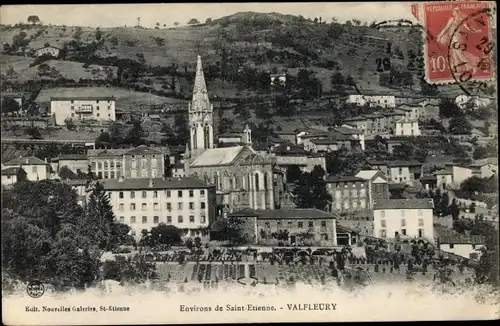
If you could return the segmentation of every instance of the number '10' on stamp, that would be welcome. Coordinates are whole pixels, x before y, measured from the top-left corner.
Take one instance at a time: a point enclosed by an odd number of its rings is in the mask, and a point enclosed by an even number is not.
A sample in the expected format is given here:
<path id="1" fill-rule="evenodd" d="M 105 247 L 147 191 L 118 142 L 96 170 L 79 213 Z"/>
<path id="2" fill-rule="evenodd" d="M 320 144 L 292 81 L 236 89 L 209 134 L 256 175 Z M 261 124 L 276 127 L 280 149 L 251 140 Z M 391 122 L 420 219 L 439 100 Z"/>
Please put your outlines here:
<path id="1" fill-rule="evenodd" d="M 493 11 L 488 2 L 471 1 L 443 2 L 424 3 L 422 7 L 425 32 L 424 52 L 425 58 L 425 71 L 427 82 L 435 84 L 462 83 L 472 80 L 488 80 L 493 78 L 494 71 L 493 62 L 493 40 L 491 30 L 491 20 L 493 16 Z"/>

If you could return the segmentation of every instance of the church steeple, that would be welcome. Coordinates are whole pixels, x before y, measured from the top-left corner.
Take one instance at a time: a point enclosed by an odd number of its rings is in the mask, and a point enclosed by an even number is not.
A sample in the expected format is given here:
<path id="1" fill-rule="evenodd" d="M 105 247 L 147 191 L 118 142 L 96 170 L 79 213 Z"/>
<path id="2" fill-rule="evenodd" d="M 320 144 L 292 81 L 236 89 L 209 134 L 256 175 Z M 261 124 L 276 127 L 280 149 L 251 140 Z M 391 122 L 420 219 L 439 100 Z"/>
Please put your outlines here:
<path id="1" fill-rule="evenodd" d="M 195 154 L 199 150 L 214 148 L 213 125 L 213 107 L 209 100 L 206 84 L 203 71 L 201 58 L 198 54 L 197 59 L 196 74 L 194 84 L 192 100 L 189 106 L 190 143 L 191 151 Z"/>

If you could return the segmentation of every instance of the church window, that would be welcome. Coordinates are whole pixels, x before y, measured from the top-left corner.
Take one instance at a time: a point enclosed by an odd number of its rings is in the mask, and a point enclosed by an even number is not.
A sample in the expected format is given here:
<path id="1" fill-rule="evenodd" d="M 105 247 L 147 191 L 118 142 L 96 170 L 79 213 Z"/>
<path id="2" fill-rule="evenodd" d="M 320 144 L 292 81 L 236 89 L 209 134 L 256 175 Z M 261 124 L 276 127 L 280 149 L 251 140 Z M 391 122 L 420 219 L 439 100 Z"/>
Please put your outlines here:
<path id="1" fill-rule="evenodd" d="M 193 148 L 191 149 L 196 149 L 197 147 L 197 138 L 196 127 L 192 127 L 192 134 L 193 144 Z"/>
<path id="2" fill-rule="evenodd" d="M 214 183 L 216 186 L 218 190 L 220 190 L 219 181 L 219 179 L 217 173 L 214 173 Z"/>
<path id="3" fill-rule="evenodd" d="M 207 125 L 205 125 L 204 128 L 204 148 L 210 148 L 210 127 Z"/>
<path id="4" fill-rule="evenodd" d="M 259 191 L 260 190 L 259 185 L 259 176 L 257 172 L 255 175 L 255 190 Z"/>
<path id="5" fill-rule="evenodd" d="M 268 173 L 264 174 L 264 189 L 268 189 L 268 176 L 267 174 Z"/>

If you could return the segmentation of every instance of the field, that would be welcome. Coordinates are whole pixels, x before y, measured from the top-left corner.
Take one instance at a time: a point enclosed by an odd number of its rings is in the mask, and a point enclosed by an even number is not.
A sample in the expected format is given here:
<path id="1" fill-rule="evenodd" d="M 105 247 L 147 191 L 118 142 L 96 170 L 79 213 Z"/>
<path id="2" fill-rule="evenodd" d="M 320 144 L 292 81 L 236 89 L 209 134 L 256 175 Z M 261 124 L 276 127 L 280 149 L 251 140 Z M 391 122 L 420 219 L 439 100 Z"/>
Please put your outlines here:
<path id="1" fill-rule="evenodd" d="M 146 105 L 161 105 L 165 104 L 184 105 L 187 109 L 187 101 L 184 101 L 172 98 L 163 97 L 147 93 L 113 87 L 80 87 L 76 88 L 58 88 L 42 89 L 35 102 L 42 104 L 50 103 L 50 97 L 80 96 L 84 97 L 93 96 L 114 96 L 116 99 L 116 108 L 122 110 L 130 110 L 137 111 L 137 106 Z"/>

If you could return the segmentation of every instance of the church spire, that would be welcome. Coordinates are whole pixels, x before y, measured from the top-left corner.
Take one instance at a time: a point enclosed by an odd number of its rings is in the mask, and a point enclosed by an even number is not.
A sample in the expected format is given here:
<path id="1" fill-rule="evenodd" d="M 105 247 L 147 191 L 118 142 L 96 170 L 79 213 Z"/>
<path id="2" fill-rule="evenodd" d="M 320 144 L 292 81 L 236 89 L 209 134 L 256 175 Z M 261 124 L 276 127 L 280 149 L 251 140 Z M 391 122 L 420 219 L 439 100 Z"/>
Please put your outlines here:
<path id="1" fill-rule="evenodd" d="M 191 111 L 209 111 L 211 108 L 209 100 L 208 95 L 207 89 L 202 66 L 201 56 L 197 55 L 197 62 L 195 79 L 191 107 Z"/>

